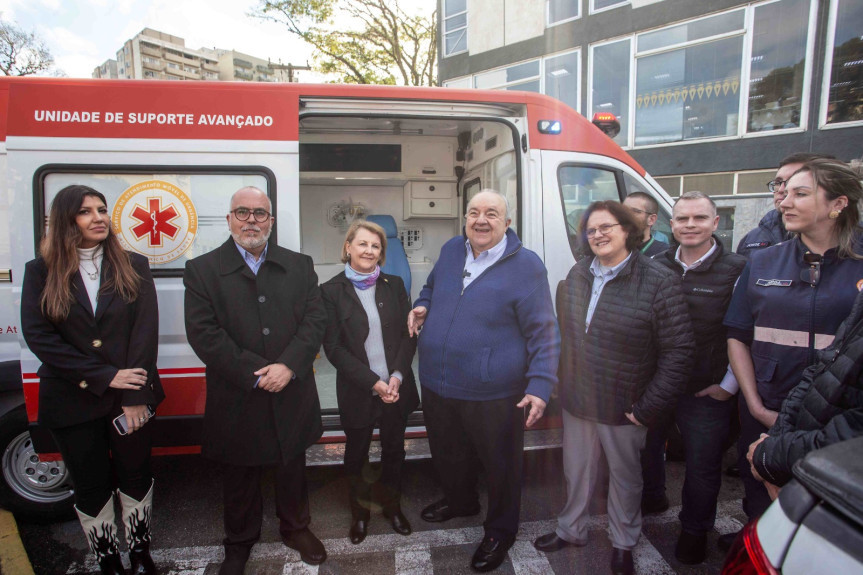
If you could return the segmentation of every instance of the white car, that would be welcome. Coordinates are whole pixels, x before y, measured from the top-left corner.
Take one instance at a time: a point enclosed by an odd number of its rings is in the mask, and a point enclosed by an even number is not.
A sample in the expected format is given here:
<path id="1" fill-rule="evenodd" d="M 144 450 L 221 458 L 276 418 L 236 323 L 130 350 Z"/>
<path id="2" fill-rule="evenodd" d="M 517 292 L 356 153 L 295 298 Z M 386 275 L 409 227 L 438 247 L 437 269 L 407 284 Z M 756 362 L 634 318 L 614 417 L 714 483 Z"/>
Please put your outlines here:
<path id="1" fill-rule="evenodd" d="M 730 549 L 722 570 L 723 575 L 765 574 L 763 575 L 863 574 L 863 456 L 863 437 L 840 443 L 812 452 L 794 466 L 794 479 L 782 489 L 779 496 L 761 517 L 746 525 Z"/>

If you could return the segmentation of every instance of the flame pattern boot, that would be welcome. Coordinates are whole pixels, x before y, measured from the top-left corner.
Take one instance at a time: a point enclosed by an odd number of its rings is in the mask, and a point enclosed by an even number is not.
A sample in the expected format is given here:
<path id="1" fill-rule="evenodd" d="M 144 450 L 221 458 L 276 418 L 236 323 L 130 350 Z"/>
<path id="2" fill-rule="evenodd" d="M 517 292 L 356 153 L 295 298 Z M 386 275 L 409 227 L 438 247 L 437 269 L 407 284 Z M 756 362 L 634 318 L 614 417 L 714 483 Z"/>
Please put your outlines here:
<path id="1" fill-rule="evenodd" d="M 114 501 L 111 496 L 95 518 L 75 508 L 82 526 L 87 538 L 90 549 L 97 559 L 102 575 L 126 575 L 125 570 L 120 559 L 119 552 L 117 528 L 115 524 Z"/>
<path id="2" fill-rule="evenodd" d="M 117 491 L 122 507 L 122 513 L 131 566 L 131 574 L 136 575 L 157 575 L 157 570 L 150 553 L 153 483 L 151 487 L 142 500 L 138 501 L 119 490 Z"/>

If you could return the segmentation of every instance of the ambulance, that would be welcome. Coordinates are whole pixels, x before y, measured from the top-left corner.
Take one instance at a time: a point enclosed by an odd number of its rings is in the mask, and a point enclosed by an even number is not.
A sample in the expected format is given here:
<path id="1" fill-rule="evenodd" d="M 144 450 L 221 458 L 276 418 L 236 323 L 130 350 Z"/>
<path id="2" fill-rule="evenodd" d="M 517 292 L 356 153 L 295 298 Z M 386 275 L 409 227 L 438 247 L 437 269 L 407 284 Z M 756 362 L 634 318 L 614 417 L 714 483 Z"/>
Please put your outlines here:
<path id="1" fill-rule="evenodd" d="M 226 217 L 232 192 L 249 184 L 268 192 L 276 219 L 270 241 L 312 257 L 321 283 L 343 270 L 339 255 L 346 229 L 355 219 L 370 218 L 386 223 L 391 242 L 400 242 L 411 298 L 417 298 L 445 240 L 462 233 L 465 205 L 476 192 L 489 187 L 508 197 L 514 231 L 546 264 L 552 290 L 573 265 L 579 216 L 593 200 L 621 199 L 637 190 L 655 196 L 660 206 L 659 222 L 669 222 L 671 200 L 654 180 L 606 135 L 616 121 L 613 117 L 590 122 L 554 98 L 532 93 L 385 86 L 0 78 L 0 454 L 0 506 L 48 518 L 71 507 L 70 478 L 47 430 L 38 425 L 38 360 L 28 349 L 20 331 L 20 297 L 25 262 L 35 257 L 53 196 L 68 184 L 87 184 L 106 195 L 114 231 L 126 249 L 148 256 L 158 292 L 160 323 L 158 368 L 167 397 L 153 422 L 156 454 L 199 453 L 206 388 L 204 367 L 188 345 L 184 331 L 182 274 L 186 261 L 218 247 L 228 236 Z M 310 450 L 309 464 L 340 463 L 344 438 L 339 427 L 334 371 L 322 352 L 314 364 L 326 431 L 321 443 Z M 526 443 L 531 448 L 559 445 L 559 418 L 544 417 L 545 428 L 528 432 Z M 408 429 L 409 457 L 422 457 L 422 410 L 412 414 Z"/>

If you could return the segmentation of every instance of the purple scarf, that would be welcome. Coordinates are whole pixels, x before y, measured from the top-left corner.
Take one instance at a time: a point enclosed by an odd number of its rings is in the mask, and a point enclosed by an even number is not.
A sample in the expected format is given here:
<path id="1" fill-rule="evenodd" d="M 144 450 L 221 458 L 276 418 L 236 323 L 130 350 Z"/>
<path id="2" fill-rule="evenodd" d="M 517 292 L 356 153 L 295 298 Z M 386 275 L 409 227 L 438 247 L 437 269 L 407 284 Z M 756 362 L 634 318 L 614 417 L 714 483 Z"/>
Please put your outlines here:
<path id="1" fill-rule="evenodd" d="M 373 286 L 376 282 L 380 274 L 380 266 L 376 265 L 375 270 L 369 274 L 365 274 L 358 272 L 351 267 L 349 263 L 345 263 L 345 273 L 347 277 L 356 288 L 361 290 L 365 290 Z"/>

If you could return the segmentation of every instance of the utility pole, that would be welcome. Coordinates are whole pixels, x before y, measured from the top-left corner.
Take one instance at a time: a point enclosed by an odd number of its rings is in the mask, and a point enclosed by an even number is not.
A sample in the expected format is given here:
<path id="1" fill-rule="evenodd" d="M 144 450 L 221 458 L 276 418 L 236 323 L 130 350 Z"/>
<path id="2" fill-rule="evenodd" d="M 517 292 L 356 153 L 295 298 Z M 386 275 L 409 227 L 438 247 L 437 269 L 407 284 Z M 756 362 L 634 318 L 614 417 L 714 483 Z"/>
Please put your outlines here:
<path id="1" fill-rule="evenodd" d="M 305 66 L 299 66 L 289 63 L 285 65 L 280 63 L 276 64 L 268 60 L 268 66 L 273 69 L 287 70 L 288 74 L 288 82 L 294 82 L 294 70 L 310 70 L 312 69 L 307 62 Z"/>

